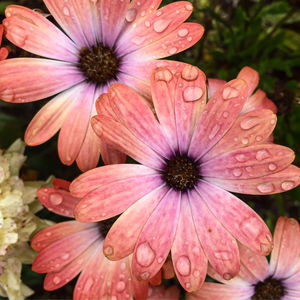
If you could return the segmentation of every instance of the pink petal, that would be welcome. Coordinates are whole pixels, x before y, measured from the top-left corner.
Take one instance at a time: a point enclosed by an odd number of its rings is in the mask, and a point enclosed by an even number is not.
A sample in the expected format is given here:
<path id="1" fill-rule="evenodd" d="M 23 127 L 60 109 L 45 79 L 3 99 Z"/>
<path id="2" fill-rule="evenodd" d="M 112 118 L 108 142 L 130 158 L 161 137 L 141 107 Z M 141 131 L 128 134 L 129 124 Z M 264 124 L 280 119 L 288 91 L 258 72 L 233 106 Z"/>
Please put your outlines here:
<path id="1" fill-rule="evenodd" d="M 205 180 L 214 184 L 226 190 L 239 193 L 259 195 L 262 194 L 271 194 L 284 192 L 294 188 L 299 185 L 300 181 L 300 169 L 293 165 L 290 166 L 279 172 L 261 177 L 252 179 L 242 180 L 234 180 L 226 179 L 212 178 L 206 177 Z M 238 157 L 241 159 L 243 157 Z"/>
<path id="2" fill-rule="evenodd" d="M 220 141 L 207 153 L 201 158 L 201 161 L 206 161 L 223 153 L 257 144 L 267 143 L 266 141 L 273 131 L 275 127 L 276 123 L 276 115 L 269 110 L 262 109 L 249 112 L 239 117 L 234 123 L 230 129 Z"/>
<path id="3" fill-rule="evenodd" d="M 82 231 L 86 230 L 94 226 L 94 224 L 92 223 L 80 223 L 76 221 L 66 221 L 68 222 L 63 222 L 56 224 L 55 224 L 44 229 L 38 233 L 34 236 L 31 242 L 31 246 L 34 250 L 39 251 L 40 251 L 57 241 L 58 241 L 68 236 L 76 233 Z"/>
<path id="4" fill-rule="evenodd" d="M 6 29 L 6 38 L 19 47 L 27 51 L 37 55 L 69 62 L 77 63 L 78 59 L 79 50 L 75 44 L 45 17 L 32 10 L 25 7 L 14 5 L 8 5 L 5 11 L 6 17 L 3 22 Z"/>
<path id="5" fill-rule="evenodd" d="M 180 290 L 175 286 L 172 286 L 166 289 L 163 285 L 159 285 L 161 286 L 157 286 L 149 287 L 149 290 L 147 300 L 175 300 L 179 299 L 180 294 Z"/>
<path id="6" fill-rule="evenodd" d="M 59 188 L 69 191 L 70 183 L 72 183 L 68 181 L 63 179 L 55 178 L 52 180 L 52 184 L 54 187 L 55 188 L 59 189 Z"/>
<path id="7" fill-rule="evenodd" d="M 84 173 L 75 179 L 72 183 L 70 187 L 71 192 L 73 196 L 79 197 L 83 197 L 92 191 L 101 186 L 105 185 L 119 181 L 123 181 L 127 179 L 143 176 L 158 174 L 155 170 L 149 168 L 142 165 L 130 164 L 123 164 L 121 165 L 109 165 L 96 168 Z"/>
<path id="8" fill-rule="evenodd" d="M 189 48 L 199 41 L 202 36 L 204 32 L 204 28 L 200 24 L 192 23 L 182 23 L 177 29 L 173 31 L 169 34 L 154 42 L 143 47 L 138 49 L 129 55 L 137 61 L 145 59 L 153 58 L 157 59 L 166 57 L 183 51 Z M 140 45 L 141 40 L 137 37 L 134 39 L 136 44 Z M 182 36 L 182 32 L 187 32 L 187 35 Z M 147 39 L 150 37 L 146 37 Z"/>
<path id="9" fill-rule="evenodd" d="M 171 189 L 166 196 L 160 202 L 145 224 L 136 244 L 132 264 L 133 273 L 137 279 L 143 280 L 147 280 L 155 275 L 159 271 L 167 257 L 172 245 L 176 229 L 180 207 L 180 193 Z M 164 226 L 162 226 L 160 220 L 163 220 Z"/>
<path id="10" fill-rule="evenodd" d="M 213 215 L 201 197 L 194 189 L 189 192 L 189 198 L 194 222 L 199 240 L 210 263 L 217 272 L 223 276 L 223 278 L 228 280 L 238 274 L 240 266 L 238 246 L 236 241 L 232 236 L 223 226 L 218 220 L 216 216 Z"/>
<path id="11" fill-rule="evenodd" d="M 43 273 L 47 272 L 58 271 L 73 260 L 90 246 L 99 236 L 99 229 L 95 227 L 66 236 L 59 240 L 42 249 L 35 259 L 32 266 L 32 270 L 38 273 Z"/>
<path id="12" fill-rule="evenodd" d="M 269 268 L 268 261 L 265 256 L 255 253 L 245 246 L 241 244 L 239 244 L 239 248 L 241 261 L 241 269 L 239 275 L 245 279 L 250 283 L 254 284 L 258 282 L 259 281 L 263 281 L 268 277 L 269 273 Z M 246 271 L 250 273 L 253 279 L 251 282 L 250 278 L 246 278 L 246 275 L 245 277 Z"/>
<path id="13" fill-rule="evenodd" d="M 255 145 L 226 153 L 216 157 L 205 163 L 200 166 L 201 173 L 204 178 L 208 177 L 232 179 L 250 179 L 265 176 L 279 171 L 291 164 L 295 157 L 294 152 L 289 148 L 283 146 L 272 144 L 264 144 L 262 145 Z M 243 158 L 241 162 L 240 156 Z"/>
<path id="14" fill-rule="evenodd" d="M 299 266 L 297 270 L 294 268 L 296 264 L 299 259 L 300 239 L 300 228 L 299 224 L 296 219 L 284 217 L 280 217 L 277 222 L 274 233 L 274 248 L 271 255 L 270 266 L 270 272 L 274 277 L 279 279 L 284 278 L 291 276 L 294 272 L 299 272 Z"/>
<path id="15" fill-rule="evenodd" d="M 275 113 L 277 113 L 277 108 L 275 104 L 269 99 L 266 97 L 266 93 L 259 89 L 249 98 L 247 100 L 241 112 L 241 114 L 247 113 L 247 112 L 259 109 L 268 109 L 274 112 Z"/>
<path id="16" fill-rule="evenodd" d="M 262 219 L 249 207 L 243 202 L 233 195 L 217 187 L 204 182 L 200 182 L 197 187 L 199 193 L 211 212 L 232 235 L 245 245 L 254 251 L 262 255 L 266 255 L 272 250 L 272 237 L 268 228 Z"/>
<path id="17" fill-rule="evenodd" d="M 251 286 L 247 287 L 232 286 L 220 284 L 216 283 L 206 282 L 199 291 L 187 295 L 186 299 L 189 300 L 212 300 L 210 299 L 217 300 L 240 300 L 251 299 L 251 297 L 254 293 L 254 287 Z"/>
<path id="18" fill-rule="evenodd" d="M 127 8 L 129 4 L 129 0 L 122 1 L 116 0 L 110 0 L 108 1 L 101 1 L 101 5 L 100 10 L 101 8 L 102 31 L 102 36 L 103 34 L 102 40 L 103 44 L 113 48 L 123 26 L 126 14 Z"/>
<path id="19" fill-rule="evenodd" d="M 32 120 L 28 126 L 25 133 L 25 141 L 28 145 L 32 146 L 39 145 L 45 142 L 55 135 L 58 130 L 60 129 L 69 113 L 73 104 L 73 99 L 77 97 L 82 88 L 81 83 L 61 93 L 54 98 L 42 107 Z"/>
<path id="20" fill-rule="evenodd" d="M 117 83 L 112 85 L 109 89 L 109 94 L 111 102 L 111 105 L 119 121 L 131 131 L 137 138 L 163 157 L 168 158 L 172 155 L 172 151 L 169 146 L 162 132 L 161 128 L 150 107 L 146 103 L 144 99 L 125 85 Z"/>
<path id="21" fill-rule="evenodd" d="M 140 234 L 145 224 L 152 213 L 162 199 L 166 195 L 168 188 L 164 186 L 159 188 L 148 194 L 135 203 L 124 212 L 117 220 L 113 225 L 107 235 L 104 242 L 104 252 L 107 257 L 112 260 L 117 260 L 126 256 L 133 252 L 135 245 Z"/>
<path id="22" fill-rule="evenodd" d="M 62 28 L 79 47 L 87 47 L 95 45 L 99 34 L 100 28 L 96 26 L 99 25 L 99 21 L 95 18 L 100 15 L 94 10 L 98 9 L 92 1 L 87 2 L 83 0 L 74 0 L 70 3 L 63 1 L 49 0 L 45 0 L 44 2 L 51 14 L 59 24 Z"/>
<path id="23" fill-rule="evenodd" d="M 246 99 L 248 89 L 247 84 L 242 80 L 236 79 L 229 82 L 225 85 L 210 99 L 195 128 L 188 154 L 194 158 L 198 159 L 214 146 L 226 133 L 230 128 L 240 112 Z"/>
<path id="24" fill-rule="evenodd" d="M 7 49 L 8 48 L 2 47 L 4 48 L 0 48 L 0 61 L 1 61 L 6 59 L 9 53 Z M 0 45 L 1 47 L 1 42 Z"/>
<path id="25" fill-rule="evenodd" d="M 100 145 L 101 156 L 104 163 L 105 164 L 107 165 L 112 164 L 122 164 L 126 162 L 126 154 L 123 153 L 115 149 L 104 142 L 101 142 Z"/>
<path id="26" fill-rule="evenodd" d="M 167 36 L 180 26 L 191 14 L 193 9 L 191 4 L 185 1 L 178 1 L 165 6 L 158 10 L 155 14 L 153 13 L 143 22 L 135 23 L 131 27 L 127 27 L 127 31 L 125 31 L 118 42 L 118 50 L 123 53 L 128 53 L 140 48 L 148 45 L 154 43 L 159 40 L 163 37 Z M 132 20 L 134 16 L 138 12 L 131 9 L 127 12 L 126 19 L 127 22 L 131 23 L 135 20 Z M 184 37 L 187 37 L 188 32 L 184 33 Z"/>
<path id="27" fill-rule="evenodd" d="M 73 212 L 76 205 L 79 201 L 79 199 L 72 196 L 71 196 L 70 192 L 62 189 L 56 188 L 40 188 L 37 193 L 38 198 L 43 205 L 49 210 L 56 213 L 57 214 L 68 217 L 74 217 L 74 216 Z"/>
<path id="28" fill-rule="evenodd" d="M 183 194 L 182 196 L 179 219 L 175 236 L 171 251 L 172 255 L 172 259 L 177 277 L 183 287 L 189 292 L 198 290 L 202 285 L 206 277 L 207 265 L 207 259 L 204 253 L 196 232 L 187 195 Z"/>
<path id="29" fill-rule="evenodd" d="M 90 192 L 79 202 L 74 211 L 75 216 L 78 221 L 87 222 L 93 222 L 108 219 L 121 213 L 144 196 L 162 184 L 161 175 L 148 175 L 146 176 L 138 176 L 104 185 Z"/>
<path id="30" fill-rule="evenodd" d="M 132 134 L 127 128 L 120 123 L 114 120 L 103 115 L 99 115 L 92 119 L 92 124 L 93 128 L 96 133 L 102 140 L 115 148 L 120 151 L 125 153 L 130 156 L 135 160 L 142 164 L 152 168 L 158 169 L 162 168 L 163 161 L 161 157 L 155 152 Z"/>
<path id="31" fill-rule="evenodd" d="M 84 80 L 83 76 L 76 66 L 71 64 L 57 61 L 34 58 L 16 58 L 5 60 L 0 62 L 0 71 L 1 75 L 0 80 L 0 98 L 5 101 L 18 103 L 23 102 L 29 102 L 46 98 L 69 88 Z"/>
<path id="32" fill-rule="evenodd" d="M 182 153 L 187 153 L 189 146 L 194 130 L 196 124 L 201 114 L 205 107 L 206 103 L 206 77 L 204 73 L 199 69 L 191 65 L 187 65 L 181 72 L 181 76 L 178 80 L 175 95 L 175 115 L 177 132 L 179 151 Z"/>
<path id="33" fill-rule="evenodd" d="M 85 267 L 88 260 L 95 254 L 95 250 L 99 248 L 98 247 L 99 241 L 96 241 L 94 244 L 87 248 L 87 250 L 82 253 L 67 265 L 65 266 L 60 270 L 56 272 L 52 272 L 47 274 L 44 281 L 44 289 L 50 291 L 55 290 L 63 286 L 69 282 L 78 275 L 81 271 Z"/>
<path id="34" fill-rule="evenodd" d="M 258 72 L 251 68 L 247 66 L 243 68 L 242 68 L 237 77 L 238 79 L 242 79 L 243 80 L 247 83 L 248 87 L 248 97 L 250 97 L 257 86 L 259 82 L 259 76 Z"/>
<path id="35" fill-rule="evenodd" d="M 62 162 L 67 165 L 71 165 L 77 157 L 85 138 L 88 128 L 90 120 L 93 104 L 94 106 L 94 99 L 95 85 L 89 85 L 86 83 L 81 83 L 81 89 L 76 96 L 74 96 L 72 107 L 61 128 L 58 140 L 58 150 L 59 156 Z"/>
<path id="36" fill-rule="evenodd" d="M 166 68 L 157 68 L 153 73 L 151 81 L 151 86 L 153 101 L 157 117 L 161 125 L 165 135 L 167 139 L 173 150 L 178 150 L 177 133 L 175 118 L 175 95 L 177 80 L 173 75 L 171 71 Z"/>
<path id="37" fill-rule="evenodd" d="M 212 78 L 208 78 L 207 88 L 208 98 L 209 99 L 220 89 L 226 84 L 226 81 L 218 79 Z"/>

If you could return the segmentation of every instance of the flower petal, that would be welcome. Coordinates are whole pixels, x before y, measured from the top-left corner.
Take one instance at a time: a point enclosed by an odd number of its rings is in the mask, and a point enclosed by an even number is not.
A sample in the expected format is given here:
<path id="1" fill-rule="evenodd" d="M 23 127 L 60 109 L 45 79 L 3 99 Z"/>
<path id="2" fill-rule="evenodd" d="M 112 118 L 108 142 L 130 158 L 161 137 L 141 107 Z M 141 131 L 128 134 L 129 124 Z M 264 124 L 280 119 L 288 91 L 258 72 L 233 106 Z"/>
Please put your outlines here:
<path id="1" fill-rule="evenodd" d="M 34 58 L 15 58 L 13 59 L 4 60 L 0 62 L 0 71 L 1 75 L 0 80 L 0 98 L 7 102 L 29 102 L 46 98 L 69 88 L 84 80 L 84 77 L 76 66 L 71 64 L 57 61 Z"/>
<path id="2" fill-rule="evenodd" d="M 220 89 L 226 84 L 226 81 L 218 79 L 212 78 L 208 78 L 207 89 L 208 99 L 209 99 Z"/>
<path id="3" fill-rule="evenodd" d="M 199 240 L 210 263 L 217 272 L 223 276 L 223 278 L 228 280 L 235 276 L 239 271 L 240 266 L 238 246 L 236 241 L 211 212 L 198 192 L 192 189 L 189 193 L 189 199 L 194 222 Z"/>
<path id="4" fill-rule="evenodd" d="M 92 119 L 92 124 L 93 128 L 96 133 L 102 140 L 115 148 L 120 151 L 125 153 L 130 156 L 135 160 L 146 166 L 157 169 L 161 169 L 163 164 L 162 158 L 155 152 L 132 134 L 125 126 L 111 118 L 107 117 L 103 115 L 99 115 Z"/>
<path id="5" fill-rule="evenodd" d="M 295 157 L 294 152 L 289 148 L 283 146 L 272 144 L 264 144 L 260 145 L 255 145 L 225 153 L 210 160 L 200 166 L 201 174 L 204 178 L 208 177 L 232 179 L 248 179 L 262 177 L 279 171 L 291 164 Z"/>
<path id="6" fill-rule="evenodd" d="M 38 273 L 43 273 L 51 271 L 58 271 L 73 260 L 90 246 L 99 236 L 99 229 L 96 227 L 92 228 L 69 235 L 51 244 L 42 250 L 37 256 L 34 261 L 32 265 L 32 270 Z"/>
<path id="7" fill-rule="evenodd" d="M 34 117 L 28 126 L 25 133 L 25 141 L 28 145 L 32 146 L 39 145 L 45 142 L 55 135 L 57 131 L 61 128 L 72 107 L 74 98 L 78 96 L 78 94 L 82 88 L 80 84 L 79 84 L 59 94 L 54 98 L 42 107 L 38 113 Z"/>
<path id="8" fill-rule="evenodd" d="M 128 87 L 122 84 L 116 83 L 109 88 L 109 95 L 112 107 L 119 121 L 131 131 L 137 138 L 163 157 L 168 158 L 172 155 L 172 151 L 169 146 L 163 134 L 158 122 L 150 108 L 146 103 L 144 99 Z"/>
<path id="9" fill-rule="evenodd" d="M 270 136 L 274 129 L 276 124 L 276 115 L 272 111 L 263 109 L 261 110 L 257 110 L 246 113 L 237 119 L 229 130 L 221 140 L 208 152 L 200 160 L 204 162 L 223 153 L 257 144 L 266 143 L 267 138 Z"/>
<path id="10" fill-rule="evenodd" d="M 270 266 L 270 272 L 274 277 L 279 279 L 284 278 L 291 276 L 294 272 L 299 272 L 299 268 L 295 269 L 294 267 L 299 259 L 300 239 L 300 228 L 299 224 L 296 219 L 284 217 L 280 217 L 277 222 L 274 233 L 274 248 L 271 255 Z"/>
<path id="11" fill-rule="evenodd" d="M 226 84 L 210 99 L 195 128 L 188 154 L 196 159 L 198 159 L 214 146 L 226 133 L 230 128 L 240 112 L 246 99 L 248 90 L 247 84 L 242 79 L 235 79 Z"/>
<path id="12" fill-rule="evenodd" d="M 187 195 L 183 194 L 182 196 L 179 219 L 175 236 L 171 251 L 174 268 L 178 279 L 183 287 L 189 292 L 199 290 L 205 280 L 207 269 L 207 259 L 199 242 L 194 223 L 192 218 L 190 206 Z"/>
<path id="13" fill-rule="evenodd" d="M 142 165 L 132 164 L 122 164 L 118 165 L 110 165 L 99 167 L 95 169 L 90 170 L 84 173 L 75 179 L 70 186 L 70 190 L 73 196 L 79 197 L 83 197 L 92 191 L 101 186 L 105 185 L 119 181 L 124 181 L 124 180 L 136 177 L 156 174 L 158 173 L 154 170 Z"/>
<path id="14" fill-rule="evenodd" d="M 268 255 L 272 248 L 272 236 L 268 228 L 264 222 L 254 211 L 238 198 L 228 192 L 206 183 L 202 181 L 198 184 L 197 189 L 202 198 L 216 219 L 218 219 L 225 228 L 236 238 L 242 243 L 254 251 L 262 255 Z"/>
<path id="15" fill-rule="evenodd" d="M 47 19 L 47 18 L 28 8 L 16 5 L 8 5 L 5 11 L 6 17 L 3 22 L 6 29 L 6 38 L 19 47 L 37 55 L 69 62 L 77 63 L 78 59 L 79 50 L 75 44 L 62 32 Z"/>
<path id="16" fill-rule="evenodd" d="M 37 193 L 38 198 L 43 205 L 49 210 L 56 213 L 57 214 L 68 217 L 74 217 L 74 213 L 73 212 L 76 205 L 79 201 L 79 199 L 72 196 L 71 196 L 69 191 L 63 189 L 55 188 L 50 188 L 46 187 L 48 188 L 40 188 Z"/>
<path id="17" fill-rule="evenodd" d="M 146 59 L 157 59 L 167 57 L 183 51 L 189 48 L 199 41 L 202 36 L 204 32 L 204 28 L 200 24 L 192 23 L 182 23 L 177 29 L 173 31 L 169 34 L 154 42 L 143 47 L 138 49 L 130 54 L 131 58 L 137 61 L 140 61 Z M 133 40 L 137 45 L 141 45 L 143 40 L 137 37 Z M 187 32 L 187 35 L 183 35 L 183 33 Z M 149 38 L 147 36 L 145 38 Z"/>
<path id="18" fill-rule="evenodd" d="M 243 80 L 247 83 L 248 87 L 248 97 L 250 97 L 257 86 L 259 82 L 259 76 L 258 72 L 251 68 L 247 66 L 243 68 L 242 68 L 237 77 L 238 79 L 242 79 Z"/>
<path id="19" fill-rule="evenodd" d="M 206 103 L 207 94 L 206 93 L 206 77 L 204 73 L 199 69 L 191 65 L 187 65 L 181 72 L 181 76 L 178 80 L 175 95 L 175 116 L 177 132 L 179 151 L 182 153 L 187 153 L 189 146 L 194 130 L 196 124 L 201 114 L 205 107 Z"/>
<path id="20" fill-rule="evenodd" d="M 9 53 L 7 48 L 3 47 L 4 48 L 0 48 L 0 61 L 5 60 L 7 57 Z M 1 42 L 0 45 L 1 47 Z"/>
<path id="21" fill-rule="evenodd" d="M 31 246 L 34 250 L 39 251 L 40 251 L 57 241 L 58 241 L 66 237 L 76 233 L 79 232 L 86 230 L 94 226 L 94 224 L 92 223 L 82 223 L 75 221 L 65 221 L 67 222 L 62 222 L 48 227 L 37 233 L 33 238 L 31 242 Z"/>
<path id="22" fill-rule="evenodd" d="M 120 181 L 115 182 L 101 186 L 87 194 L 77 205 L 74 211 L 75 217 L 78 221 L 87 222 L 94 222 L 107 219 L 117 215 L 121 213 L 137 201 L 154 189 L 161 185 L 162 185 L 161 174 L 155 175 L 138 176 Z"/>
<path id="23" fill-rule="evenodd" d="M 166 194 L 168 190 L 168 187 L 162 186 L 153 191 L 146 195 L 127 209 L 117 220 L 113 225 L 107 235 L 104 242 L 104 252 L 107 257 L 112 260 L 117 260 L 126 256 L 133 252 L 135 245 L 140 234 L 145 224 L 152 213 L 162 199 Z"/>
<path id="24" fill-rule="evenodd" d="M 162 199 L 149 218 L 142 231 L 137 241 L 133 256 L 132 267 L 133 274 L 140 280 L 147 280 L 155 275 L 159 271 L 167 257 L 172 245 L 177 225 L 180 207 L 180 193 L 173 190 L 169 190 L 168 194 Z M 164 227 L 160 221 L 162 219 Z"/>
<path id="25" fill-rule="evenodd" d="M 101 156 L 103 161 L 105 165 L 114 164 L 124 164 L 126 161 L 126 154 L 123 153 L 119 151 L 102 141 L 101 140 L 100 146 Z"/>
<path id="26" fill-rule="evenodd" d="M 138 23 L 134 22 L 121 36 L 117 47 L 118 51 L 126 54 L 149 44 L 154 43 L 159 40 L 163 37 L 167 36 L 180 26 L 190 15 L 193 9 L 192 5 L 188 2 L 184 1 L 177 1 L 161 8 L 155 13 L 153 13 L 143 22 Z M 134 21 L 133 18 L 138 12 L 131 9 L 127 13 L 126 17 L 126 21 L 130 23 Z M 184 36 L 186 37 L 188 35 L 188 31 Z"/>
<path id="27" fill-rule="evenodd" d="M 72 107 L 61 128 L 58 140 L 58 150 L 59 156 L 62 162 L 67 165 L 71 165 L 77 157 L 85 138 L 88 128 L 91 116 L 92 109 L 94 104 L 94 98 L 95 86 L 83 82 L 80 86 L 81 88 L 77 95 L 74 96 L 73 103 Z"/>
<path id="28" fill-rule="evenodd" d="M 252 179 L 242 180 L 235 180 L 214 178 L 206 177 L 205 180 L 214 184 L 226 190 L 239 193 L 248 194 L 258 195 L 267 194 L 271 194 L 284 192 L 294 188 L 300 184 L 300 169 L 293 165 L 290 166 L 279 172 L 261 177 Z"/>

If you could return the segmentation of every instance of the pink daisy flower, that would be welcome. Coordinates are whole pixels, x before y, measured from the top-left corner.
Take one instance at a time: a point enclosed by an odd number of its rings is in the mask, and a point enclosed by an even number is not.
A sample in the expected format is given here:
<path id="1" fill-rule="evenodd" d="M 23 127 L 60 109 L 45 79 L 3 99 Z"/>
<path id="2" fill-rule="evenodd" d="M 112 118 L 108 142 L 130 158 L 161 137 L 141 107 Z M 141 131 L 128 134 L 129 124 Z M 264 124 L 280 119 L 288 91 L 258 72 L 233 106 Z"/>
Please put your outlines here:
<path id="1" fill-rule="evenodd" d="M 237 79 L 228 82 L 213 94 L 207 103 L 206 79 L 204 73 L 194 66 L 188 66 L 174 75 L 166 68 L 158 68 L 152 75 L 151 86 L 155 115 L 144 99 L 128 87 L 121 84 L 113 84 L 109 89 L 109 93 L 100 97 L 97 108 L 99 115 L 91 120 L 95 131 L 104 141 L 128 155 L 141 164 L 124 164 L 105 166 L 86 172 L 73 181 L 70 187 L 72 195 L 83 198 L 74 209 L 75 218 L 81 222 L 93 222 L 110 218 L 123 212 L 110 230 L 104 242 L 104 253 L 109 259 L 116 260 L 133 253 L 133 272 L 139 279 L 146 280 L 156 274 L 166 259 L 170 250 L 176 274 L 183 287 L 190 292 L 199 289 L 206 275 L 207 261 L 227 280 L 238 274 L 240 267 L 239 252 L 237 240 L 261 255 L 267 255 L 272 247 L 272 237 L 269 230 L 261 218 L 243 202 L 227 191 L 250 194 L 272 194 L 292 189 L 300 183 L 300 169 L 290 164 L 294 159 L 293 151 L 283 146 L 264 143 L 272 133 L 276 122 L 276 116 L 271 110 L 261 109 L 241 114 L 250 90 L 245 80 Z"/>
<path id="2" fill-rule="evenodd" d="M 0 61 L 6 59 L 8 55 L 8 51 L 5 47 L 1 48 L 2 39 L 4 28 L 2 24 L 0 24 Z"/>
<path id="3" fill-rule="evenodd" d="M 269 264 L 266 257 L 258 255 L 240 244 L 241 269 L 238 276 L 229 281 L 225 281 L 210 269 L 209 275 L 224 284 L 205 282 L 200 290 L 196 292 L 186 295 L 188 300 L 208 300 L 212 299 L 219 300 L 264 300 L 268 299 L 277 300 L 296 300 L 300 298 L 300 262 L 299 258 L 300 248 L 300 227 L 298 223 L 295 219 L 284 217 L 280 217 L 277 222 L 274 234 L 274 246 Z"/>
<path id="4" fill-rule="evenodd" d="M 40 14 L 25 7 L 11 5 L 6 8 L 4 22 L 6 36 L 11 42 L 27 51 L 50 59 L 32 58 L 16 58 L 0 62 L 0 99 L 8 102 L 21 103 L 34 101 L 57 95 L 38 112 L 29 125 L 25 134 L 26 143 L 33 146 L 44 143 L 59 131 L 58 144 L 59 157 L 64 164 L 71 165 L 75 160 L 82 171 L 96 167 L 101 152 L 105 163 L 124 162 L 125 156 L 110 149 L 97 138 L 90 125 L 90 119 L 95 113 L 95 101 L 107 88 L 112 82 L 121 82 L 133 88 L 146 97 L 150 98 L 150 88 L 149 83 L 152 69 L 162 64 L 174 68 L 185 64 L 172 61 L 157 61 L 157 59 L 178 53 L 194 45 L 201 37 L 204 31 L 202 25 L 184 22 L 194 10 L 190 2 L 178 1 L 158 9 L 161 0 L 130 1 L 126 0 L 72 0 L 68 1 L 44 0 L 50 12 L 67 35 Z"/>
<path id="5" fill-rule="evenodd" d="M 115 300 L 120 299 L 133 299 L 133 295 L 137 299 L 146 299 L 148 292 L 148 284 L 145 282 L 137 281 L 131 274 L 130 257 L 125 257 L 118 261 L 110 261 L 103 254 L 102 248 L 104 239 L 115 218 L 103 222 L 97 223 L 81 223 L 74 220 L 59 223 L 51 226 L 43 230 L 33 237 L 31 245 L 39 253 L 33 263 L 32 268 L 35 272 L 42 273 L 48 273 L 45 278 L 44 284 L 44 288 L 50 291 L 55 290 L 63 286 L 74 278 L 81 272 L 76 284 L 74 292 L 74 299 L 109 299 Z M 63 180 L 55 179 L 53 181 L 54 188 L 41 188 L 38 192 L 38 198 L 48 209 L 58 214 L 68 217 L 73 217 L 73 209 L 79 199 L 71 196 L 68 189 L 70 183 Z"/>

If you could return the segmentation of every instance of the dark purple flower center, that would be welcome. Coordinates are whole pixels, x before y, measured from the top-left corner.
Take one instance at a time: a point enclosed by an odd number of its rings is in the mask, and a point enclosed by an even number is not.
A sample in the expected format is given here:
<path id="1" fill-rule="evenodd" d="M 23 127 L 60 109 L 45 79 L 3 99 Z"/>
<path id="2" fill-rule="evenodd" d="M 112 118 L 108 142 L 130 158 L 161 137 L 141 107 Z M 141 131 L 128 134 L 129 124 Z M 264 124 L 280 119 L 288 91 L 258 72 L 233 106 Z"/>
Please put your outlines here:
<path id="1" fill-rule="evenodd" d="M 101 43 L 89 48 L 82 48 L 79 55 L 80 57 L 78 68 L 83 72 L 87 79 L 87 81 L 94 83 L 98 85 L 102 85 L 109 82 L 113 79 L 117 80 L 118 71 L 120 64 L 120 60 L 113 49 L 106 47 Z"/>
<path id="2" fill-rule="evenodd" d="M 258 282 L 255 286 L 255 293 L 251 298 L 251 300 L 267 300 L 265 299 L 279 300 L 283 297 L 285 293 L 284 288 L 280 280 L 275 279 L 271 277 L 266 278 L 263 282 Z"/>
<path id="3" fill-rule="evenodd" d="M 121 215 L 118 215 L 109 219 L 98 222 L 99 230 L 102 237 L 104 240 L 107 235 L 110 229 L 115 222 L 118 218 Z"/>
<path id="4" fill-rule="evenodd" d="M 165 161 L 165 167 L 162 172 L 163 178 L 168 185 L 172 188 L 176 190 L 183 191 L 183 192 L 194 188 L 194 187 L 200 178 L 199 168 L 199 164 L 192 159 L 186 155 L 182 155 L 176 154 L 170 159 Z"/>

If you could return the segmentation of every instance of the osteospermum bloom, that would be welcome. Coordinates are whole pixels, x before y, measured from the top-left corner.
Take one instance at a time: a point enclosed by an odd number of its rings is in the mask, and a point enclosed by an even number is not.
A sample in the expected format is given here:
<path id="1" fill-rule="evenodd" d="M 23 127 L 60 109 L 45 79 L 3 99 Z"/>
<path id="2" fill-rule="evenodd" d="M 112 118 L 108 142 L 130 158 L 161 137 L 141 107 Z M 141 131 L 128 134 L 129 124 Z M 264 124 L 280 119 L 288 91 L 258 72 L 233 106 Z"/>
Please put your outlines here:
<path id="1" fill-rule="evenodd" d="M 146 97 L 150 97 L 150 88 L 149 83 L 152 69 L 163 63 L 171 67 L 185 64 L 169 61 L 157 61 L 157 59 L 180 52 L 190 47 L 200 39 L 203 33 L 203 26 L 193 23 L 183 23 L 191 14 L 193 8 L 190 2 L 179 1 L 158 9 L 161 0 L 132 1 L 126 0 L 78 0 L 66 1 L 44 0 L 50 12 L 67 35 L 40 14 L 25 7 L 11 5 L 6 8 L 4 22 L 6 36 L 11 42 L 27 51 L 50 59 L 30 58 L 20 58 L 10 59 L 0 63 L 0 99 L 8 102 L 19 103 L 34 101 L 58 94 L 40 110 L 30 123 L 25 134 L 25 140 L 28 145 L 38 145 L 48 140 L 60 129 L 58 140 L 58 151 L 60 159 L 64 164 L 69 165 L 76 161 L 81 171 L 96 167 L 101 152 L 105 163 L 124 162 L 125 156 L 108 148 L 95 135 L 90 125 L 90 119 L 95 113 L 95 101 L 107 88 L 112 82 L 121 82 L 133 88 Z"/>
<path id="2" fill-rule="evenodd" d="M 73 299 L 110 299 L 114 300 L 121 299 L 133 299 L 133 295 L 138 299 L 147 299 L 148 285 L 146 282 L 138 282 L 135 278 L 131 276 L 130 257 L 126 257 L 118 261 L 110 261 L 103 254 L 102 248 L 104 239 L 108 231 L 115 219 L 112 219 L 99 223 L 81 223 L 74 220 L 59 223 L 46 228 L 38 233 L 32 240 L 31 246 L 39 252 L 35 260 L 32 265 L 32 269 L 36 272 L 41 273 L 48 273 L 45 278 L 43 287 L 47 290 L 55 290 L 63 286 L 74 278 L 81 272 L 76 284 Z M 73 213 L 74 207 L 79 199 L 71 196 L 69 192 L 69 182 L 59 179 L 53 179 L 54 188 L 41 188 L 38 192 L 38 199 L 50 210 L 65 217 L 73 217 Z"/>
<path id="3" fill-rule="evenodd" d="M 0 24 L 0 61 L 6 59 L 8 55 L 8 51 L 5 47 L 1 48 L 1 44 L 2 40 L 3 32 L 4 29 L 2 24 Z"/>
<path id="4" fill-rule="evenodd" d="M 206 282 L 199 291 L 187 295 L 187 300 L 208 300 L 212 299 L 219 300 L 264 300 L 268 299 L 279 300 L 295 300 L 300 298 L 300 261 L 299 257 L 300 245 L 300 227 L 298 223 L 295 219 L 284 217 L 280 217 L 277 222 L 274 234 L 274 246 L 269 265 L 266 257 L 258 255 L 240 244 L 241 270 L 237 277 L 229 281 L 225 281 L 212 271 L 209 275 L 225 284 Z"/>
<path id="5" fill-rule="evenodd" d="M 124 212 L 113 225 L 104 241 L 104 253 L 111 260 L 119 259 L 133 252 L 133 272 L 140 279 L 149 279 L 161 268 L 170 250 L 177 277 L 186 290 L 196 290 L 201 286 L 206 274 L 207 259 L 216 271 L 226 279 L 230 279 L 238 273 L 240 266 L 237 240 L 258 253 L 264 255 L 268 254 L 272 246 L 272 236 L 262 219 L 249 206 L 227 191 L 251 194 L 270 194 L 288 190 L 299 184 L 300 169 L 290 165 L 294 158 L 293 151 L 283 146 L 263 143 L 272 132 L 276 122 L 276 115 L 270 110 L 262 109 L 240 114 L 249 93 L 248 85 L 244 79 L 236 79 L 227 83 L 214 93 L 207 103 L 205 74 L 196 67 L 188 66 L 174 75 L 166 68 L 160 68 L 154 71 L 151 84 L 155 115 L 141 96 L 122 84 L 114 84 L 109 89 L 109 93 L 100 97 L 97 108 L 100 115 L 92 119 L 93 128 L 99 136 L 112 146 L 124 152 L 141 164 L 122 164 L 99 167 L 83 174 L 72 183 L 70 188 L 72 195 L 83 198 L 75 208 L 75 216 L 79 221 L 90 222 L 106 219 Z"/>

